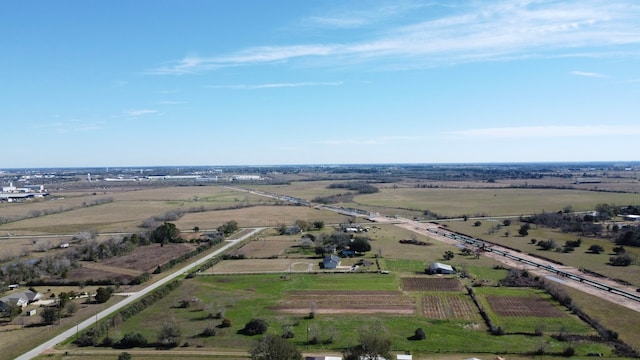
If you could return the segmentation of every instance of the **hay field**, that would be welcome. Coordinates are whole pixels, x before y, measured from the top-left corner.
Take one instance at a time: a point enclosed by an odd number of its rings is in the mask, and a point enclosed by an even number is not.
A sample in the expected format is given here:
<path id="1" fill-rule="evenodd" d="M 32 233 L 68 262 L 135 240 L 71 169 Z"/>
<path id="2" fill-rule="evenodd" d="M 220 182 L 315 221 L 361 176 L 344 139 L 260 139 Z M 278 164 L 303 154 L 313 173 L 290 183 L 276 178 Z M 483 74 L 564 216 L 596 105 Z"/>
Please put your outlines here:
<path id="1" fill-rule="evenodd" d="M 383 213 L 392 214 L 393 209 L 413 209 L 421 211 L 428 210 L 444 216 L 478 215 L 483 214 L 489 216 L 516 215 L 538 213 L 545 211 L 556 211 L 561 210 L 566 206 L 571 205 L 575 211 L 593 210 L 597 204 L 602 203 L 625 205 L 640 203 L 640 194 L 611 193 L 573 190 L 541 189 L 435 189 L 399 188 L 397 189 L 382 189 L 379 193 L 355 196 L 353 204 L 344 204 L 350 206 L 362 208 L 369 208 Z"/>
<path id="2" fill-rule="evenodd" d="M 90 194 L 79 195 L 70 199 L 56 200 L 52 198 L 48 200 L 15 204 L 2 204 L 2 211 L 12 211 L 16 214 L 22 212 L 27 213 L 42 208 L 46 209 L 61 205 L 64 209 L 75 208 L 74 210 L 7 223 L 0 226 L 0 231 L 25 235 L 55 233 L 73 233 L 83 231 L 114 232 L 132 232 L 139 231 L 139 225 L 148 218 L 162 215 L 170 211 L 187 211 L 194 208 L 226 208 L 245 205 L 272 204 L 273 200 L 243 192 L 231 190 L 218 186 L 195 186 L 191 187 L 170 187 L 116 192 L 98 196 Z M 111 198 L 113 202 L 83 208 L 82 203 L 88 203 L 104 196 Z M 210 224 L 215 228 L 225 221 Z"/>
<path id="3" fill-rule="evenodd" d="M 333 183 L 340 183 L 346 181 L 336 180 L 329 181 L 301 181 L 283 185 L 251 185 L 237 186 L 257 190 L 279 194 L 283 194 L 308 200 L 311 200 L 316 197 L 333 195 L 347 192 L 347 189 L 329 189 L 326 187 Z"/>
<path id="4" fill-rule="evenodd" d="M 301 273 L 319 271 L 319 259 L 300 259 L 282 258 L 280 259 L 255 259 L 233 260 L 224 260 L 220 262 L 213 267 L 203 272 L 203 274 L 208 275 L 235 274 L 276 273 Z"/>
<path id="5" fill-rule="evenodd" d="M 280 224 L 292 225 L 297 219 L 309 221 L 322 220 L 327 224 L 343 222 L 345 217 L 334 212 L 301 206 L 256 206 L 246 208 L 185 214 L 182 218 L 174 222 L 179 229 L 192 229 L 195 225 L 202 229 L 207 228 L 216 227 L 228 221 L 233 220 L 237 221 L 240 227 L 248 227 L 267 226 L 274 227 Z"/>

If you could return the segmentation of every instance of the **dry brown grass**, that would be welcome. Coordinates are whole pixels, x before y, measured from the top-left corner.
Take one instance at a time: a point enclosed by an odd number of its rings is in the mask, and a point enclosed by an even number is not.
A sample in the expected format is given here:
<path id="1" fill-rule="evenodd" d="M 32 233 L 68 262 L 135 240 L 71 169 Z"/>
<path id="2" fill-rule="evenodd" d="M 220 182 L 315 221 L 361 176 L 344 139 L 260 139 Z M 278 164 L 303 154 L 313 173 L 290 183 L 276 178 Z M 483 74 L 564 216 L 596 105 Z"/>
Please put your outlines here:
<path id="1" fill-rule="evenodd" d="M 231 274 L 254 273 L 260 273 L 279 272 L 283 273 L 294 272 L 310 272 L 319 270 L 319 259 L 303 259 L 282 258 L 278 259 L 255 259 L 233 260 L 226 260 L 222 261 L 203 273 L 208 274 Z"/>
<path id="2" fill-rule="evenodd" d="M 237 221 L 240 227 L 252 227 L 265 226 L 274 227 L 280 224 L 292 225 L 297 219 L 309 221 L 323 220 L 325 224 L 342 222 L 346 217 L 330 211 L 313 209 L 308 207 L 300 206 L 257 206 L 246 208 L 209 212 L 193 213 L 187 214 L 175 223 L 178 228 L 185 229 L 191 229 L 196 226 L 202 229 L 214 228 L 228 221 L 233 220 Z"/>

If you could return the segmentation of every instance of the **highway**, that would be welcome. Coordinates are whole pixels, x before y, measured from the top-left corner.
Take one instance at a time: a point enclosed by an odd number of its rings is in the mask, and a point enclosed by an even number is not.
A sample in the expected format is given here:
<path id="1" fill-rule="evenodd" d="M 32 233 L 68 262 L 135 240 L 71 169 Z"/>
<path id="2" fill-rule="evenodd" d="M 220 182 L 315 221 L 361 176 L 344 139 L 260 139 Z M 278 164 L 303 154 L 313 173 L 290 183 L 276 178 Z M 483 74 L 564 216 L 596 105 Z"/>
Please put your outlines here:
<path id="1" fill-rule="evenodd" d="M 202 264 L 212 258 L 226 251 L 231 247 L 253 235 L 258 233 L 265 228 L 255 228 L 250 232 L 236 239 L 230 240 L 226 240 L 227 244 L 202 258 L 175 271 L 145 288 L 137 292 L 132 294 L 121 301 L 98 313 L 93 317 L 81 322 L 46 342 L 34 348 L 22 355 L 16 358 L 16 360 L 27 360 L 32 359 L 58 344 L 74 336 L 80 331 L 82 331 L 104 318 L 134 302 L 140 299 L 151 292 L 168 283 L 192 269 Z"/>

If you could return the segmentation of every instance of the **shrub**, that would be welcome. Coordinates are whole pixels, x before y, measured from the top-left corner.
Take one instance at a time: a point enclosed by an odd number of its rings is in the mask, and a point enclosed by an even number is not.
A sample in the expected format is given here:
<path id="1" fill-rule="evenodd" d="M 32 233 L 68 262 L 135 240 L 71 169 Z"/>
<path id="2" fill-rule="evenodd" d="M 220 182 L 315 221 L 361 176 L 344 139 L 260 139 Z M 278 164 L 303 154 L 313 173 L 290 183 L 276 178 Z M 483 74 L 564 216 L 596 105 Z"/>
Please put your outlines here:
<path id="1" fill-rule="evenodd" d="M 216 335 L 216 331 L 214 327 L 212 326 L 208 326 L 201 332 L 200 336 L 203 337 L 209 337 L 214 336 Z"/>
<path id="2" fill-rule="evenodd" d="M 268 328 L 268 324 L 265 320 L 261 319 L 254 318 L 247 323 L 244 328 L 238 332 L 242 334 L 251 336 L 265 333 Z"/>
<path id="3" fill-rule="evenodd" d="M 148 342 L 146 338 L 142 334 L 138 332 L 132 332 L 124 335 L 122 339 L 116 344 L 117 347 L 122 348 L 129 348 L 146 346 Z"/>
<path id="4" fill-rule="evenodd" d="M 566 357 L 570 357 L 574 355 L 575 353 L 575 349 L 572 347 L 566 347 L 562 353 L 562 355 Z"/>
<path id="5" fill-rule="evenodd" d="M 425 331 L 421 328 L 417 328 L 414 333 L 415 334 L 407 339 L 412 340 L 422 340 L 426 339 L 426 335 Z"/>
<path id="6" fill-rule="evenodd" d="M 602 253 L 604 250 L 604 249 L 601 245 L 595 244 L 593 245 L 591 245 L 588 250 L 589 253 L 598 254 Z"/>

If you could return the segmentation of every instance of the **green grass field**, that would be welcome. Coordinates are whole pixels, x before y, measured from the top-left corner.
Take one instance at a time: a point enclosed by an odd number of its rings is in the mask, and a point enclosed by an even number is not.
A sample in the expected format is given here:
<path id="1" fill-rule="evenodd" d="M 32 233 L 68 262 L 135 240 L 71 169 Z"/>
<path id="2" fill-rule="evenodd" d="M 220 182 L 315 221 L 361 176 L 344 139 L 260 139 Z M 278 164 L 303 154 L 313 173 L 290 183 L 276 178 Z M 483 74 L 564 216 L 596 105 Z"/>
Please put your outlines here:
<path id="1" fill-rule="evenodd" d="M 287 328 L 296 335 L 291 341 L 302 349 L 307 349 L 307 331 L 320 340 L 319 344 L 309 345 L 309 351 L 318 352 L 326 351 L 335 352 L 356 344 L 358 334 L 362 331 L 384 331 L 391 340 L 393 350 L 399 352 L 410 351 L 415 354 L 442 353 L 495 353 L 522 354 L 536 350 L 542 343 L 548 351 L 561 351 L 567 344 L 560 343 L 546 335 L 538 337 L 516 334 L 493 336 L 488 333 L 484 324 L 473 321 L 455 320 L 429 320 L 417 313 L 413 315 L 373 315 L 361 316 L 353 314 L 335 315 L 316 315 L 314 319 L 306 319 L 301 315 L 281 314 L 269 309 L 293 290 L 340 290 L 344 291 L 363 290 L 398 290 L 398 282 L 394 275 L 382 276 L 378 274 L 333 274 L 301 275 L 293 274 L 283 279 L 280 275 L 201 276 L 184 281 L 180 288 L 134 317 L 110 331 L 110 336 L 117 339 L 127 332 L 139 331 L 152 342 L 156 339 L 157 331 L 165 321 L 172 321 L 178 324 L 182 331 L 182 343 L 188 343 L 188 347 L 221 349 L 236 348 L 247 348 L 256 338 L 236 333 L 252 318 L 263 318 L 270 324 L 268 332 L 279 336 Z M 549 330 L 559 327 L 581 334 L 590 333 L 590 328 L 569 314 L 561 319 L 510 319 L 507 328 L 517 331 L 530 332 L 542 321 Z M 214 312 L 224 309 L 224 316 L 232 320 L 231 328 L 219 329 L 216 336 L 204 338 L 197 335 L 206 327 L 219 324 L 220 320 L 207 319 L 207 313 Z M 608 351 L 605 346 L 587 344 L 572 344 L 579 353 L 585 353 L 596 348 L 600 351 Z M 427 341 L 411 341 L 407 339 L 418 328 L 423 328 L 427 334 Z M 481 289 L 481 297 L 494 291 L 500 294 L 511 294 L 521 290 L 489 289 Z M 175 308 L 180 300 L 198 298 L 189 308 Z M 548 297 L 533 291 L 528 291 L 527 296 Z M 323 343 L 331 339 L 332 343 Z"/>

